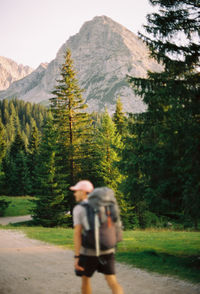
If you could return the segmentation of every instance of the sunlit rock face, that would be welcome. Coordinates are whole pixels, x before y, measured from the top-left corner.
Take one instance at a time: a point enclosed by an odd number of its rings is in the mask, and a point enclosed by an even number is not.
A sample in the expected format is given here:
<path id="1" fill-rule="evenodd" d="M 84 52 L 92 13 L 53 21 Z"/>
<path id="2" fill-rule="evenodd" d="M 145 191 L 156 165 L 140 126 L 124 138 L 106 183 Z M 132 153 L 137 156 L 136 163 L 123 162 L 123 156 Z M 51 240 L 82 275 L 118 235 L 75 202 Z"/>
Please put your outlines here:
<path id="1" fill-rule="evenodd" d="M 106 105 L 111 114 L 115 108 L 116 100 L 120 95 L 124 111 L 136 113 L 145 111 L 146 107 L 141 98 L 136 96 L 127 81 L 126 76 L 129 75 L 137 77 L 146 77 L 147 70 L 156 71 L 160 71 L 161 67 L 153 60 L 149 58 L 147 48 L 141 40 L 133 33 L 118 23 L 105 16 L 98 16 L 93 19 L 83 24 L 79 32 L 67 40 L 58 51 L 55 59 L 48 64 L 41 64 L 39 68 L 34 71 L 23 79 L 12 84 L 8 90 L 0 93 L 0 98 L 4 98 L 14 96 L 24 100 L 39 103 L 48 103 L 48 99 L 52 96 L 51 92 L 56 85 L 56 81 L 59 77 L 59 70 L 61 65 L 64 61 L 64 55 L 68 47 L 71 51 L 72 57 L 80 88 L 84 89 L 83 96 L 87 102 L 89 111 L 102 111 Z"/>
<path id="2" fill-rule="evenodd" d="M 0 56 L 0 90 L 6 90 L 13 82 L 18 80 L 21 79 L 29 74 L 34 70 L 28 66 L 25 66 L 21 64 L 18 64 L 14 61 L 8 58 Z"/>

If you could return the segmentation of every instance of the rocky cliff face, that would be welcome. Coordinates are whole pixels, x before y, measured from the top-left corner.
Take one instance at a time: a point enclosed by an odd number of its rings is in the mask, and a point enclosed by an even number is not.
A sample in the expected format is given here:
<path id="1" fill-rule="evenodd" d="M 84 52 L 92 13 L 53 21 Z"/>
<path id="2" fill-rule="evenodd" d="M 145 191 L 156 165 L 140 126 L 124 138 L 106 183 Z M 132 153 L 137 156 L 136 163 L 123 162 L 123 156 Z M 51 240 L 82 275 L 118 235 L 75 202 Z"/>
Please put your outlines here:
<path id="1" fill-rule="evenodd" d="M 16 98 L 32 102 L 39 102 L 42 100 L 38 99 L 37 101 L 37 95 L 40 95 L 40 83 L 44 76 L 48 64 L 46 63 L 42 63 L 39 67 L 30 74 L 25 77 L 24 78 L 14 82 L 11 85 L 6 91 L 1 91 L 0 94 L 0 98 Z M 28 99 L 27 97 L 33 97 Z"/>
<path id="2" fill-rule="evenodd" d="M 55 59 L 39 72 L 38 69 L 22 80 L 14 83 L 8 90 L 0 93 L 0 98 L 15 96 L 21 99 L 38 103 L 47 101 L 52 96 L 51 92 L 56 84 L 56 80 L 59 76 L 59 68 L 63 61 L 66 48 L 70 48 L 80 87 L 85 90 L 83 95 L 89 107 L 89 111 L 101 111 L 106 105 L 110 112 L 114 112 L 116 99 L 120 96 L 124 106 L 124 111 L 135 112 L 143 112 L 146 108 L 140 97 L 136 97 L 126 80 L 126 75 L 145 77 L 147 70 L 158 71 L 161 69 L 156 62 L 148 57 L 148 51 L 145 45 L 131 32 L 124 27 L 105 16 L 96 17 L 91 21 L 86 22 L 77 34 L 69 38 L 66 42 L 59 50 Z"/>
<path id="3" fill-rule="evenodd" d="M 8 88 L 13 82 L 23 78 L 28 75 L 34 70 L 28 66 L 23 66 L 21 63 L 20 65 L 13 61 L 13 60 L 0 56 L 0 90 L 4 90 Z"/>

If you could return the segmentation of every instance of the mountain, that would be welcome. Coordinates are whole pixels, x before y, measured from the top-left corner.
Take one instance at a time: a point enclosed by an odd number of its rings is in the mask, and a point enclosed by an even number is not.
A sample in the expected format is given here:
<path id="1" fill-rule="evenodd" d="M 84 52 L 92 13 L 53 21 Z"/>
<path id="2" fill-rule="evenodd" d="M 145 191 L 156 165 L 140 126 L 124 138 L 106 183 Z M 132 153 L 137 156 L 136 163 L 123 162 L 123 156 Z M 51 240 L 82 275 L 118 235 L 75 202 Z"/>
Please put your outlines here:
<path id="1" fill-rule="evenodd" d="M 34 90 L 40 83 L 45 74 L 47 67 L 48 63 L 41 63 L 39 67 L 31 73 L 22 79 L 19 80 L 12 83 L 8 89 L 4 91 L 0 91 L 0 98 L 16 98 L 21 99 L 27 101 L 36 102 L 36 99 L 26 99 L 24 98 L 28 95 L 33 95 L 33 97 L 36 97 L 35 93 L 33 92 Z"/>
<path id="2" fill-rule="evenodd" d="M 21 64 L 17 64 L 16 62 L 8 58 L 0 56 L 0 90 L 4 90 L 8 88 L 13 82 L 23 78 L 29 74 L 34 70 L 28 66 L 25 66 Z"/>
<path id="3" fill-rule="evenodd" d="M 56 81 L 59 77 L 59 66 L 65 61 L 63 57 L 67 47 L 71 50 L 78 81 L 81 88 L 85 89 L 83 95 L 89 107 L 88 111 L 101 111 L 106 105 L 110 112 L 114 112 L 116 99 L 120 96 L 124 106 L 124 111 L 133 112 L 140 112 L 145 111 L 146 107 L 140 97 L 136 97 L 126 80 L 126 74 L 138 77 L 145 77 L 147 70 L 159 71 L 161 68 L 155 61 L 149 58 L 147 48 L 141 40 L 133 33 L 118 23 L 105 16 L 98 16 L 89 21 L 84 23 L 79 32 L 75 35 L 71 37 L 62 45 L 57 54 L 55 59 L 47 65 L 41 66 L 30 74 L 21 80 L 13 83 L 8 90 L 0 92 L 0 99 L 14 96 L 24 100 L 39 103 L 48 103 L 48 99 L 52 96 L 51 92 L 56 84 Z"/>

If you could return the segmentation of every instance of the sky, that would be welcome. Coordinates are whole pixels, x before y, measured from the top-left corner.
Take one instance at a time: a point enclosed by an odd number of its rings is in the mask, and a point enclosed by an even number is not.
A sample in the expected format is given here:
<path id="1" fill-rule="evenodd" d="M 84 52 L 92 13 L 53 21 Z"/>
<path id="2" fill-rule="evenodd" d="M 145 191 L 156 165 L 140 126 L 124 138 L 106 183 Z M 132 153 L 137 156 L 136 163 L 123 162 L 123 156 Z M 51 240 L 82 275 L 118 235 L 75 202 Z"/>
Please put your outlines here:
<path id="1" fill-rule="evenodd" d="M 96 16 L 106 15 L 136 34 L 139 30 L 142 31 L 142 25 L 146 23 L 146 15 L 154 11 L 154 8 L 149 4 L 148 0 L 0 0 L 0 55 L 11 59 L 20 64 L 27 65 L 35 69 L 43 62 L 49 62 L 55 58 L 58 50 L 70 37 L 79 32 L 84 22 L 92 20 Z"/>

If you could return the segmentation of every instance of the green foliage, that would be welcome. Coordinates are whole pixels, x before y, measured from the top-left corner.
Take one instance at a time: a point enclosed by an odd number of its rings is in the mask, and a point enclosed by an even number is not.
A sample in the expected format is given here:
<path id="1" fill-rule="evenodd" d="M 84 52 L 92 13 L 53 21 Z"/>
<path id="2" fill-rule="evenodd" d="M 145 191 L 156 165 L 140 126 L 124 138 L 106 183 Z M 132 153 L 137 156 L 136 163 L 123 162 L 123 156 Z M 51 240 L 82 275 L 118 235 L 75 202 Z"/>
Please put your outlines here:
<path id="1" fill-rule="evenodd" d="M 125 128 L 125 116 L 123 112 L 123 108 L 120 98 L 118 98 L 116 105 L 116 109 L 114 114 L 113 116 L 113 120 L 116 126 L 118 133 L 122 136 L 124 132 Z"/>
<path id="2" fill-rule="evenodd" d="M 21 133 L 17 133 L 14 140 L 3 161 L 4 183 L 6 186 L 6 191 L 8 195 L 26 195 L 28 190 L 28 172 L 27 165 L 26 150 L 24 142 L 20 134 Z"/>
<path id="3" fill-rule="evenodd" d="M 33 188 L 35 184 L 35 178 L 36 176 L 34 171 L 36 164 L 36 155 L 39 142 L 39 136 L 43 121 L 48 116 L 48 110 L 39 105 L 27 103 L 16 99 L 10 100 L 6 100 L 0 101 L 0 122 L 2 120 L 2 124 L 0 123 L 1 151 L 0 162 L 3 158 L 2 167 L 0 163 L 0 168 L 3 172 L 0 177 L 0 189 L 2 194 L 17 195 L 33 194 L 34 192 Z"/>
<path id="4" fill-rule="evenodd" d="M 15 99 L 9 100 L 5 99 L 0 102 L 0 172 L 3 171 L 0 175 L 0 193 L 14 195 L 23 195 L 27 193 L 33 194 L 32 187 L 32 168 L 28 165 L 30 162 L 30 155 L 27 159 L 27 148 L 30 141 L 34 139 L 31 137 L 36 127 L 40 133 L 43 120 L 48 116 L 48 109 L 45 108 L 39 105 L 33 104 Z M 13 145 L 18 135 L 22 138 L 23 143 L 26 148 L 22 150 L 20 146 L 16 145 L 14 149 Z M 24 180 L 20 180 L 19 184 L 17 183 L 15 188 L 15 181 L 18 181 L 18 178 Z M 35 166 L 33 162 L 31 166 Z M 20 175 L 17 175 L 18 171 Z"/>
<path id="5" fill-rule="evenodd" d="M 34 195 L 35 193 L 37 182 L 37 174 L 36 167 L 39 163 L 38 162 L 38 153 L 40 136 L 39 133 L 37 126 L 33 126 L 32 131 L 30 135 L 29 146 L 28 144 L 27 161 L 28 175 L 29 183 L 28 194 L 30 195 Z"/>
<path id="6" fill-rule="evenodd" d="M 199 66 L 199 48 L 198 43 L 199 37 L 196 33 L 199 26 L 197 15 L 199 8 L 195 1 L 182 1 L 152 0 L 151 3 L 161 8 L 158 12 L 147 16 L 148 23 L 145 30 L 150 36 L 139 35 L 149 47 L 151 54 L 163 67 L 163 71 L 158 73 L 148 72 L 147 78 L 139 78 L 129 77 L 129 82 L 133 86 L 135 93 L 142 97 L 148 108 L 147 112 L 125 117 L 120 99 L 118 99 L 115 112 L 112 120 L 107 111 L 102 114 L 96 113 L 89 114 L 85 111 L 87 107 L 82 97 L 82 91 L 79 87 L 74 69 L 70 51 L 67 50 L 64 63 L 60 70 L 60 77 L 53 92 L 54 96 L 51 100 L 51 113 L 41 106 L 15 100 L 6 100 L 0 101 L 0 177 L 1 193 L 13 195 L 23 195 L 28 193 L 36 196 L 34 203 L 33 216 L 36 223 L 45 226 L 72 225 L 72 217 L 70 213 L 74 205 L 74 198 L 68 187 L 75 184 L 79 179 L 89 179 L 97 186 L 107 185 L 115 191 L 121 210 L 121 215 L 125 229 L 156 227 L 163 227 L 170 223 L 173 228 L 198 228 L 200 216 L 199 178 L 200 170 L 199 136 L 200 126 L 199 74 L 197 70 Z M 116 88 L 120 85 L 116 84 L 109 92 L 110 99 L 114 99 Z M 177 43 L 181 34 L 186 37 L 184 44 Z"/>
<path id="7" fill-rule="evenodd" d="M 9 206 L 5 209 L 4 214 L 4 216 L 8 217 L 9 216 L 18 216 L 29 215 L 34 206 L 32 202 L 33 198 L 34 197 L 26 196 L 12 196 L 14 197 L 8 196 L 0 196 L 0 201 L 4 201 L 9 203 Z"/>
<path id="8" fill-rule="evenodd" d="M 35 185 L 36 200 L 33 200 L 35 207 L 32 212 L 33 218 L 36 223 L 45 226 L 49 227 L 58 225 L 62 223 L 64 217 L 64 213 L 65 209 L 63 203 L 64 196 L 58 185 L 57 180 L 55 161 L 55 157 L 56 133 L 56 129 L 51 118 L 49 118 L 45 123 L 43 129 L 43 134 L 39 148 L 37 156 L 37 164 L 35 168 L 35 172 L 37 175 Z"/>
<path id="9" fill-rule="evenodd" d="M 2 160 L 5 155 L 6 149 L 6 138 L 5 129 L 1 121 L 1 118 L 0 121 L 0 164 L 1 166 L 1 162 Z"/>
<path id="10" fill-rule="evenodd" d="M 96 133 L 97 151 L 99 160 L 98 163 L 98 169 L 99 185 L 107 185 L 111 188 L 117 191 L 118 186 L 122 180 L 122 176 L 118 170 L 117 163 L 120 159 L 120 153 L 123 145 L 122 144 L 120 135 L 116 131 L 115 125 L 110 116 L 106 110 L 103 115 L 101 123 Z"/>
<path id="11" fill-rule="evenodd" d="M 4 200 L 6 199 L 0 199 L 0 216 L 4 216 L 5 215 L 5 211 L 8 207 L 10 203 L 11 202 Z"/>
<path id="12" fill-rule="evenodd" d="M 143 114 L 136 115 L 129 119 L 130 136 L 126 140 L 126 147 L 123 154 L 122 168 L 127 176 L 124 192 L 128 194 L 136 208 L 137 215 L 142 226 L 140 214 L 145 217 L 147 210 L 157 215 L 166 216 L 173 212 L 183 213 L 193 220 L 196 230 L 200 216 L 199 188 L 200 184 L 198 176 L 200 173 L 199 138 L 200 127 L 199 120 L 200 114 L 199 85 L 199 74 L 197 70 L 199 63 L 199 36 L 195 33 L 200 25 L 197 17 L 199 6 L 193 1 L 167 1 L 149 1 L 160 8 L 159 12 L 147 16 L 148 23 L 145 29 L 150 36 L 139 35 L 149 47 L 152 56 L 163 65 L 163 71 L 159 73 L 149 72 L 147 79 L 128 77 L 133 87 L 135 92 L 142 97 L 148 106 L 148 111 Z M 185 43 L 181 44 L 177 42 L 181 33 L 185 38 Z M 141 203 L 145 205 L 141 213 Z"/>
<path id="13" fill-rule="evenodd" d="M 14 139 L 16 132 L 23 133 L 24 140 L 28 143 L 29 137 L 33 126 L 37 126 L 40 132 L 43 122 L 43 120 L 47 118 L 48 113 L 48 109 L 38 104 L 32 104 L 28 102 L 21 100 L 14 99 L 10 100 L 5 99 L 0 101 L 0 117 L 5 128 L 6 134 L 6 140 L 8 147 Z"/>
<path id="14" fill-rule="evenodd" d="M 161 0 L 156 1 L 150 0 L 151 4 L 160 8 L 158 13 L 153 13 L 147 16 L 148 23 L 145 27 L 146 30 L 154 39 L 144 36 L 140 34 L 141 38 L 146 42 L 150 49 L 152 57 L 164 64 L 166 70 L 173 71 L 171 72 L 178 75 L 181 73 L 196 69 L 196 66 L 199 62 L 199 43 L 198 45 L 199 37 L 198 30 L 200 23 L 199 16 L 199 6 L 198 1 L 188 0 L 175 1 Z M 180 37 L 182 37 L 183 41 L 180 45 Z M 159 38 L 155 37 L 159 36 Z"/>
<path id="15" fill-rule="evenodd" d="M 57 81 L 54 91 L 52 93 L 56 96 L 51 99 L 51 110 L 52 116 L 48 119 L 43 128 L 43 134 L 39 148 L 36 170 L 37 177 L 36 190 L 37 200 L 35 201 L 36 207 L 33 212 L 33 217 L 36 222 L 44 226 L 72 225 L 72 216 L 67 212 L 72 211 L 74 204 L 74 197 L 69 191 L 69 185 L 73 185 L 78 179 L 87 176 L 88 179 L 91 173 L 88 169 L 91 163 L 90 159 L 92 152 L 91 148 L 92 144 L 92 129 L 91 120 L 88 114 L 84 110 L 87 106 L 81 96 L 82 91 L 79 87 L 76 79 L 70 52 L 68 49 L 65 56 L 65 61 L 61 68 L 61 79 Z M 43 163 L 42 167 L 39 163 Z"/>
<path id="16" fill-rule="evenodd" d="M 65 56 L 65 61 L 61 68 L 60 75 L 61 75 L 61 79 L 57 81 L 57 85 L 52 93 L 56 96 L 51 99 L 51 108 L 53 116 L 53 122 L 57 131 L 57 141 L 55 153 L 56 180 L 64 196 L 64 201 L 66 209 L 72 211 L 74 204 L 74 199 L 68 188 L 69 185 L 73 185 L 78 179 L 89 175 L 86 174 L 82 167 L 90 155 L 90 145 L 92 136 L 91 125 L 91 120 L 88 113 L 84 111 L 87 106 L 82 97 L 82 91 L 79 87 L 77 79 L 75 78 L 76 74 L 73 67 L 73 62 L 71 58 L 71 53 L 68 49 Z"/>
<path id="17" fill-rule="evenodd" d="M 138 218 L 134 211 L 135 207 L 133 206 L 131 206 L 130 202 L 127 200 L 125 196 L 121 196 L 120 199 L 118 197 L 118 202 L 120 206 L 120 210 L 121 220 L 123 225 L 123 229 L 125 230 L 129 230 L 136 229 L 140 227 Z"/>

